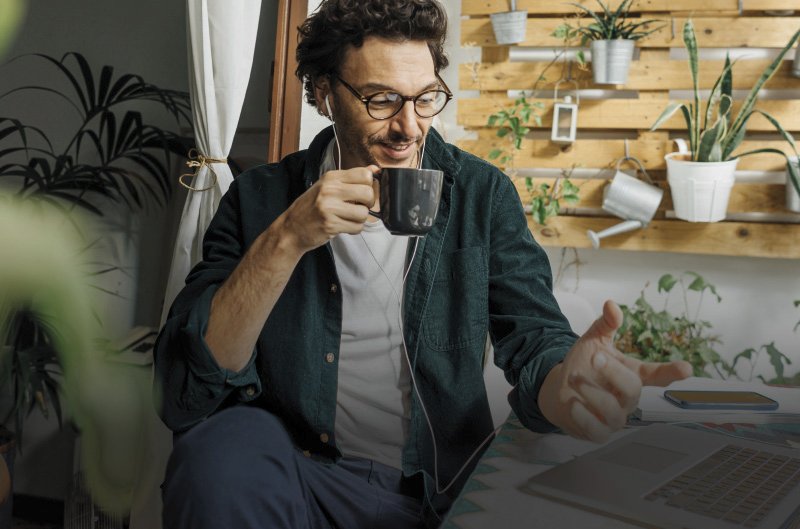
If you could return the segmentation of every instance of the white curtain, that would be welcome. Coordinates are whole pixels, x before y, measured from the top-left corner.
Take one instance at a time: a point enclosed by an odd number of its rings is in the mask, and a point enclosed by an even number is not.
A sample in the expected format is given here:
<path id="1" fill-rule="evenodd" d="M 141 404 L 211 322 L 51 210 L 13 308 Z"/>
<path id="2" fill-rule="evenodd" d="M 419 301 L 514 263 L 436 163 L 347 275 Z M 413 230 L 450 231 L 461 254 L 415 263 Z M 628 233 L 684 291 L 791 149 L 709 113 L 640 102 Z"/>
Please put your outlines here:
<path id="1" fill-rule="evenodd" d="M 189 79 L 196 147 L 196 151 L 205 158 L 223 160 L 227 158 L 235 135 L 251 71 L 262 0 L 186 0 Z M 200 191 L 190 191 L 185 202 L 174 250 L 165 296 L 162 324 L 173 301 L 182 287 L 189 271 L 202 257 L 202 238 L 223 194 L 227 191 L 233 179 L 231 171 L 224 162 L 198 167 L 194 178 L 187 177 L 183 182 Z M 152 482 L 140 481 L 134 494 L 130 520 L 130 529 L 161 529 L 161 504 L 159 480 Z M 142 474 L 163 477 L 172 444 L 171 434 L 153 412 L 147 434 L 148 452 L 151 456 Z"/>
<path id="2" fill-rule="evenodd" d="M 188 62 L 196 148 L 199 154 L 211 159 L 224 160 L 228 156 L 240 116 L 251 71 L 262 0 L 187 0 Z M 162 324 L 174 299 L 183 286 L 186 275 L 202 257 L 202 238 L 223 194 L 228 190 L 233 178 L 226 163 L 211 163 L 200 167 L 193 179 L 187 177 L 184 181 L 196 190 L 190 191 L 186 200 L 175 245 L 165 296 Z"/>

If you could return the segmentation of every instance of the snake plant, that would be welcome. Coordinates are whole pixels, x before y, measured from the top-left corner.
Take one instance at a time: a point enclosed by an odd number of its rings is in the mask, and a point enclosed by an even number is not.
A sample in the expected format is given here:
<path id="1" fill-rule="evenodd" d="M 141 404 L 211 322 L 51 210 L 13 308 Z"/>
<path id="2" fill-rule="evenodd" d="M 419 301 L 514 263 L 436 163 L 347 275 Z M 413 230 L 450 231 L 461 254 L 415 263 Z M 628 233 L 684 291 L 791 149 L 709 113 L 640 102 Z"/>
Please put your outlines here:
<path id="1" fill-rule="evenodd" d="M 797 157 L 797 151 L 794 138 L 780 124 L 773 116 L 754 107 L 760 90 L 776 71 L 786 54 L 800 38 L 800 29 L 795 33 L 789 41 L 763 72 L 752 88 L 735 117 L 732 111 L 733 64 L 727 56 L 722 72 L 714 84 L 703 113 L 698 80 L 698 48 L 692 21 L 688 20 L 683 27 L 683 40 L 689 56 L 689 63 L 693 84 L 693 103 L 670 103 L 651 128 L 655 130 L 678 110 L 682 111 L 687 126 L 692 161 L 701 162 L 719 162 L 759 153 L 772 153 L 784 156 L 793 186 L 800 192 L 800 180 L 797 167 L 789 162 L 789 158 L 783 151 L 773 148 L 762 148 L 732 155 L 745 137 L 746 125 L 750 118 L 757 113 L 765 117 L 789 144 Z"/>

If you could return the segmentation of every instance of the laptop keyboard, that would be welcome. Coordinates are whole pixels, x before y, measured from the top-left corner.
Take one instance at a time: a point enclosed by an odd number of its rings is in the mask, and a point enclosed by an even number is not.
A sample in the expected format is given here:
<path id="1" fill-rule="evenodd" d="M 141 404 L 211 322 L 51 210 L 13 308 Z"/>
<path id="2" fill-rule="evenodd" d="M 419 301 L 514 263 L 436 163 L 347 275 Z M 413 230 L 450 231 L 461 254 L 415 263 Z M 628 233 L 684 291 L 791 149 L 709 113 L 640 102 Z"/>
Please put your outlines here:
<path id="1" fill-rule="evenodd" d="M 727 445 L 667 483 L 645 496 L 646 500 L 652 501 L 665 500 L 666 505 L 751 528 L 756 527 L 787 494 L 800 483 L 800 459 L 731 445 Z"/>

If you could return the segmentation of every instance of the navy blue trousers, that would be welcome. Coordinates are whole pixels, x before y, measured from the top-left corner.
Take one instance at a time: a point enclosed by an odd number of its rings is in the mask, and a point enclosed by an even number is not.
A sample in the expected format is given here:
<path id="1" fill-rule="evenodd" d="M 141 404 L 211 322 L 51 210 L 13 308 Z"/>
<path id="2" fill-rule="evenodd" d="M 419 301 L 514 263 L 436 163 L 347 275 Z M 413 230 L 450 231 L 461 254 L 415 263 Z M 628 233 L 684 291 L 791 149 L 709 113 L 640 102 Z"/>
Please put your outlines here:
<path id="1" fill-rule="evenodd" d="M 281 422 L 273 415 L 260 408 L 237 406 L 219 412 L 175 439 L 162 490 L 164 505 L 163 515 L 164 529 L 257 529 L 280 528 L 303 529 L 373 529 L 408 529 L 422 527 L 420 491 L 409 492 L 409 484 L 398 470 L 366 459 L 344 458 L 335 464 L 320 462 L 306 456 L 295 447 Z"/>

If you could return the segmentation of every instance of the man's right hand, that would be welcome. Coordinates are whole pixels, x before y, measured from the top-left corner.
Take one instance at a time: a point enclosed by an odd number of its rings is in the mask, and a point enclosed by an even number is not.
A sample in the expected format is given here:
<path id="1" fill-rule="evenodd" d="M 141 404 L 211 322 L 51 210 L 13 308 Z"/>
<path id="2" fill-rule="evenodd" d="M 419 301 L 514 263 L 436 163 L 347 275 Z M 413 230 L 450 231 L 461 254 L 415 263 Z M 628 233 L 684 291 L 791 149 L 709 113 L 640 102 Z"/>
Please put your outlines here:
<path id="1" fill-rule="evenodd" d="M 341 233 L 355 234 L 361 232 L 369 216 L 368 210 L 375 204 L 374 174 L 380 170 L 376 165 L 340 171 L 336 170 L 327 172 L 292 204 L 283 215 L 283 232 L 291 238 L 298 251 L 304 253 L 322 245 Z"/>

